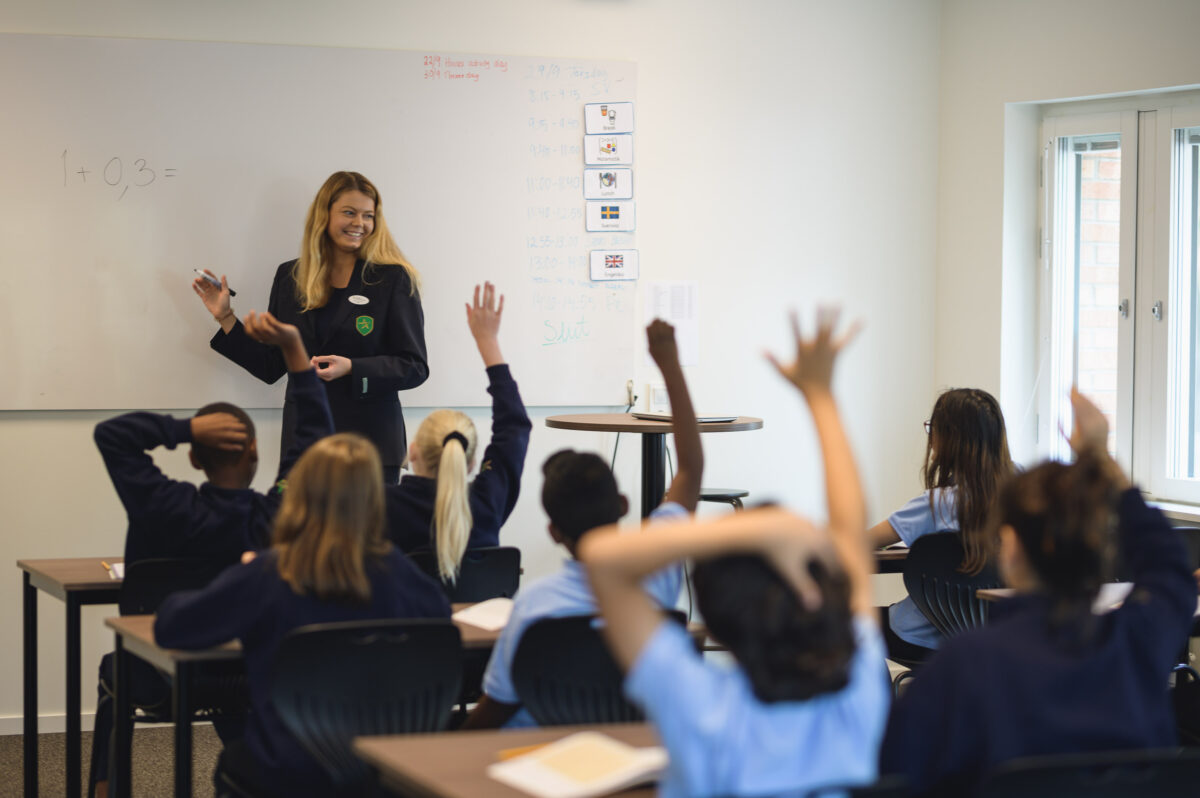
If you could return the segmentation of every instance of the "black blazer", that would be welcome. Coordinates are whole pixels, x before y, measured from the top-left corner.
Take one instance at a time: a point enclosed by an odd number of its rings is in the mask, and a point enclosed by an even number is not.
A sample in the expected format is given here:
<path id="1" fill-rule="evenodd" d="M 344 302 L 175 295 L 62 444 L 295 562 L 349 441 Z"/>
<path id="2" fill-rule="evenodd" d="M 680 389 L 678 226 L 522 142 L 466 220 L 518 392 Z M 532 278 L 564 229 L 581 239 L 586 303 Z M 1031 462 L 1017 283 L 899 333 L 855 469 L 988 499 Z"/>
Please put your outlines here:
<path id="1" fill-rule="evenodd" d="M 301 312 L 291 272 L 295 260 L 278 266 L 267 309 L 279 320 L 296 326 L 310 355 L 336 354 L 353 360 L 350 375 L 324 383 L 336 431 L 358 431 L 378 447 L 384 467 L 402 465 L 407 447 L 404 423 L 397 391 L 418 386 L 429 377 L 420 296 L 411 293 L 409 276 L 400 266 L 373 266 L 364 274 L 364 261 L 358 260 L 340 304 L 329 309 L 333 315 L 325 336 L 318 341 L 314 313 Z M 240 319 L 228 334 L 218 330 L 210 342 L 211 347 L 266 383 L 275 383 L 287 370 L 280 349 L 255 342 L 246 334 Z M 281 451 L 289 449 L 296 420 L 296 409 L 290 394 L 285 397 Z"/>

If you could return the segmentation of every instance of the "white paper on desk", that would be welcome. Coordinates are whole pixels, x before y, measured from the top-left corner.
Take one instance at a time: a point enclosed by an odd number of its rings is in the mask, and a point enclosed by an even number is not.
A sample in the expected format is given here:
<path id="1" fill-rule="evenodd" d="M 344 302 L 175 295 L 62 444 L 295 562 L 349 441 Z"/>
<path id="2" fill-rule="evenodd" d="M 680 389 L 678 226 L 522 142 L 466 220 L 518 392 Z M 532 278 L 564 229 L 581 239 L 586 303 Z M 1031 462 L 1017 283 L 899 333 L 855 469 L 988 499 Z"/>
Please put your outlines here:
<path id="1" fill-rule="evenodd" d="M 453 614 L 453 619 L 488 631 L 497 631 L 504 628 L 507 624 L 512 612 L 513 604 L 512 599 L 500 597 L 487 600 L 463 609 Z"/>
<path id="2" fill-rule="evenodd" d="M 647 283 L 643 303 L 645 325 L 658 318 L 674 325 L 681 366 L 698 365 L 699 334 L 698 311 L 698 281 L 653 281 Z M 643 365 L 653 365 L 648 349 L 643 342 Z"/>
<path id="3" fill-rule="evenodd" d="M 112 578 L 120 580 L 123 580 L 125 576 L 125 562 L 118 562 L 110 564 Z"/>
<path id="4" fill-rule="evenodd" d="M 667 752 L 661 747 L 636 748 L 598 732 L 589 731 L 575 733 L 525 755 L 488 766 L 487 773 L 490 777 L 539 798 L 588 798 L 610 794 L 634 785 L 656 780 L 666 768 L 668 761 Z"/>

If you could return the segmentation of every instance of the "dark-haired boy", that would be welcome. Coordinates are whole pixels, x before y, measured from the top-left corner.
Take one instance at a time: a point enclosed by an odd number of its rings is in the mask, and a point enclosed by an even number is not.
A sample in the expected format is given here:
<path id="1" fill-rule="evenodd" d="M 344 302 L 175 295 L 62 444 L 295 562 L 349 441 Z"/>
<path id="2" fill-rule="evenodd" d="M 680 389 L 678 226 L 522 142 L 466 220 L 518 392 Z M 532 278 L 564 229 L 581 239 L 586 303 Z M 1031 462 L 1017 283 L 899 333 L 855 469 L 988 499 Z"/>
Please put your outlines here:
<path id="1" fill-rule="evenodd" d="M 463 729 L 530 726 L 536 723 L 523 707 L 512 682 L 512 663 L 523 632 L 537 620 L 594 614 L 597 610 L 585 571 L 574 555 L 580 542 L 592 529 L 618 522 L 628 510 L 628 500 L 620 494 L 611 468 L 596 454 L 563 450 L 552 455 L 544 464 L 543 506 L 550 520 L 549 531 L 551 538 L 565 547 L 571 555 L 560 572 L 522 587 L 515 600 L 511 617 L 493 649 L 483 680 L 484 695 L 465 723 Z M 646 329 L 650 352 L 662 374 L 671 406 L 678 462 L 678 470 L 661 505 L 650 514 L 651 522 L 686 518 L 694 511 L 699 498 L 703 461 L 699 430 L 679 359 L 672 326 L 658 319 Z M 682 580 L 682 566 L 675 565 L 650 576 L 642 586 L 658 607 L 673 608 Z"/>
<path id="2" fill-rule="evenodd" d="M 299 410 L 292 445 L 282 457 L 276 483 L 264 494 L 250 488 L 259 460 L 253 422 L 243 409 L 224 402 L 204 406 L 190 420 L 146 412 L 129 413 L 98 423 L 93 436 L 128 518 L 124 567 L 145 559 L 186 558 L 233 565 L 245 551 L 266 548 L 289 470 L 311 444 L 334 432 L 324 387 L 315 372 L 296 327 L 278 322 L 270 313 L 249 314 L 244 323 L 248 334 L 257 340 L 280 347 L 289 371 L 288 394 Z M 102 659 L 90 780 L 98 797 L 106 795 L 108 737 L 112 729 L 111 697 L 106 685 L 111 679 L 111 654 Z M 171 449 L 182 443 L 191 443 L 190 462 L 208 478 L 200 485 L 170 479 L 156 466 L 149 452 L 161 446 Z M 137 699 L 147 704 L 166 697 L 161 683 L 144 678 Z"/>

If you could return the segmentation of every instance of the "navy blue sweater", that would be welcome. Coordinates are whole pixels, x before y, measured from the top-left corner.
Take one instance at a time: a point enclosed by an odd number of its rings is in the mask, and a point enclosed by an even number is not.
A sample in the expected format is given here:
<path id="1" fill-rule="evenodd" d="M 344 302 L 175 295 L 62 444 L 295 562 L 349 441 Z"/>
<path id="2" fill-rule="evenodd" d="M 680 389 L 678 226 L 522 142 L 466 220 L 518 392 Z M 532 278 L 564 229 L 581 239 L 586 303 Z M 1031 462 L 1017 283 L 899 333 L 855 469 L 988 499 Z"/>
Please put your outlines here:
<path id="1" fill-rule="evenodd" d="M 473 521 L 467 548 L 494 546 L 499 544 L 499 530 L 514 508 L 519 496 L 521 477 L 532 425 L 507 364 L 488 367 L 489 391 L 493 398 L 491 441 L 485 450 L 478 474 L 469 487 L 469 500 Z M 436 479 L 406 474 L 398 484 L 387 486 L 387 535 L 404 552 L 435 549 L 432 527 L 436 494 Z"/>
<path id="2" fill-rule="evenodd" d="M 1002 762 L 1024 756 L 1176 745 L 1174 720 L 1167 693 L 1167 676 L 1188 634 L 1197 605 L 1197 587 L 1187 566 L 1183 545 L 1160 512 L 1145 505 L 1138 490 L 1130 489 L 1120 497 L 1118 509 L 1122 547 L 1134 577 L 1134 590 L 1120 608 L 1099 617 L 1094 635 L 1084 646 L 1070 644 L 1050 627 L 1051 602 L 1043 595 L 1020 596 L 995 605 L 989 626 L 948 640 L 894 706 L 882 749 L 882 773 L 905 773 L 918 790 L 934 789 L 938 794 L 968 795 L 983 774 Z"/>
<path id="3" fill-rule="evenodd" d="M 127 414 L 99 423 L 93 435 L 129 520 L 125 549 L 126 564 L 149 558 L 184 557 L 236 562 L 243 551 L 260 549 L 268 544 L 271 525 L 282 495 L 282 482 L 297 459 L 311 444 L 334 431 L 324 389 L 314 370 L 290 374 L 288 396 L 299 408 L 293 443 L 281 459 L 276 483 L 265 495 L 250 489 L 219 488 L 207 483 L 198 486 L 168 478 L 155 464 L 149 451 L 162 445 L 170 449 L 191 441 L 190 419 L 176 419 L 170 416 L 141 412 Z"/>
<path id="4" fill-rule="evenodd" d="M 451 609 L 441 587 L 424 574 L 404 555 L 394 549 L 367 570 L 372 585 L 369 603 L 355 606 L 296 594 L 279 575 L 275 551 L 267 551 L 248 564 L 229 568 L 204 590 L 179 592 L 166 598 L 158 611 L 154 628 L 156 643 L 167 648 L 204 649 L 236 638 L 243 644 L 252 709 L 244 740 L 260 766 L 261 782 L 277 786 L 277 794 L 293 796 L 323 796 L 331 794 L 331 784 L 322 770 L 284 726 L 269 699 L 272 664 L 281 641 L 288 632 L 307 624 L 393 618 L 449 618 Z"/>

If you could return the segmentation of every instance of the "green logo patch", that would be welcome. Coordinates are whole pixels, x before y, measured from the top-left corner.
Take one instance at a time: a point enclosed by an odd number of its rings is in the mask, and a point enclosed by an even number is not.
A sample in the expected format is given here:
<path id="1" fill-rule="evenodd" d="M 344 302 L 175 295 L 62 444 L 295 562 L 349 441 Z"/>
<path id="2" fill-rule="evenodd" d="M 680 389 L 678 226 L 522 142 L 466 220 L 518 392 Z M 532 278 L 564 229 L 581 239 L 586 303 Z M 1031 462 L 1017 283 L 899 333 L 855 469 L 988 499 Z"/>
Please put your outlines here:
<path id="1" fill-rule="evenodd" d="M 356 329 L 361 335 L 365 336 L 372 332 L 374 327 L 374 318 L 368 315 L 363 315 L 356 318 Z"/>

